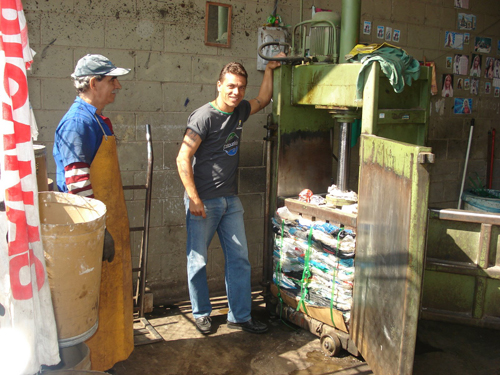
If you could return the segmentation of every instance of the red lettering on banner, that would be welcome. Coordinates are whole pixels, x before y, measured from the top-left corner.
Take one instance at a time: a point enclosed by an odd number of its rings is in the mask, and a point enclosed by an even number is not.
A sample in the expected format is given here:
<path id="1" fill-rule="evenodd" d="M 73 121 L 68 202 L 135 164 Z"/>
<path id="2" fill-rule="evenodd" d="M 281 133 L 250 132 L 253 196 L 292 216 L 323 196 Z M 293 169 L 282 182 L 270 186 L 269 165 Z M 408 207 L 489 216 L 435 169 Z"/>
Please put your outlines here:
<path id="1" fill-rule="evenodd" d="M 16 226 L 16 237 L 14 241 L 9 237 L 8 251 L 8 255 L 11 256 L 19 254 L 25 252 L 29 249 L 27 230 L 28 226 L 25 211 L 17 210 L 7 207 L 6 214 L 8 219 L 12 224 Z"/>
<path id="2" fill-rule="evenodd" d="M 21 300 L 27 300 L 33 297 L 32 281 L 25 285 L 22 285 L 20 278 L 21 269 L 24 267 L 29 267 L 31 272 L 31 266 L 35 265 L 35 270 L 38 292 L 45 282 L 45 271 L 41 262 L 34 254 L 32 249 L 28 249 L 28 251 L 20 255 L 11 258 L 9 264 L 9 270 L 12 295 L 14 299 Z"/>
<path id="3" fill-rule="evenodd" d="M 15 149 L 17 143 L 25 143 L 31 141 L 31 126 L 17 122 L 14 122 L 14 133 L 10 134 L 4 134 L 4 145 L 5 150 Z"/>
<path id="4" fill-rule="evenodd" d="M 15 110 L 23 106 L 26 102 L 28 97 L 28 93 L 27 80 L 26 76 L 22 69 L 15 65 L 6 62 L 5 67 L 4 86 L 7 93 L 11 98 L 13 110 Z M 18 86 L 17 92 L 13 94 L 10 89 L 9 79 L 16 82 Z"/>
<path id="5" fill-rule="evenodd" d="M 32 173 L 31 165 L 31 161 L 19 161 L 17 157 L 17 155 L 5 155 L 5 170 L 8 171 L 14 171 L 18 170 L 19 171 L 19 175 L 21 179 Z"/>
<path id="6" fill-rule="evenodd" d="M 5 42 L 4 40 L 3 45 L 3 49 L 5 52 L 5 56 L 8 57 L 22 57 L 23 52 L 22 50 L 23 46 L 19 43 L 13 42 Z"/>
<path id="7" fill-rule="evenodd" d="M 20 26 L 18 16 L 14 19 L 8 19 L 4 18 L 0 11 L 0 17 L 1 17 L 0 21 L 2 28 L 2 33 L 5 35 L 14 35 L 20 33 Z M 15 0 L 2 0 L 2 10 L 11 9 L 17 13 L 18 8 Z"/>

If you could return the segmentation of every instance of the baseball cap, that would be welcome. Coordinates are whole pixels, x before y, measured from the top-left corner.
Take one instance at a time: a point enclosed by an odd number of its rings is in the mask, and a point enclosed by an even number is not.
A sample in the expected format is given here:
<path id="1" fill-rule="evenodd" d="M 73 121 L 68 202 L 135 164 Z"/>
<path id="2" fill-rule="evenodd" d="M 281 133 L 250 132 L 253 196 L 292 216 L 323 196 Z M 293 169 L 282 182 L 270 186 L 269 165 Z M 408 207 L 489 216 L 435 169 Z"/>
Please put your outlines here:
<path id="1" fill-rule="evenodd" d="M 130 69 L 121 68 L 117 67 L 107 58 L 101 55 L 95 54 L 88 54 L 81 58 L 76 65 L 74 73 L 70 75 L 73 78 L 82 77 L 92 75 L 119 76 L 125 75 L 129 73 Z"/>

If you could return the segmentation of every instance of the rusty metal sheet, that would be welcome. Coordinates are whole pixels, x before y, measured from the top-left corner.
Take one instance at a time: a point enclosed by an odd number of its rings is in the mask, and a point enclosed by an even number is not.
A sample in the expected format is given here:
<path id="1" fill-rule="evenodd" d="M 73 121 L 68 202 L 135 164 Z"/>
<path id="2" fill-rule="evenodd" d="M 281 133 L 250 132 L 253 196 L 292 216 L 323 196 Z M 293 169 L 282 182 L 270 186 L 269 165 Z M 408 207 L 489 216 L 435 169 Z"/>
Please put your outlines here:
<path id="1" fill-rule="evenodd" d="M 419 152 L 431 152 L 430 148 L 417 146 L 368 135 L 362 135 L 360 158 L 359 200 L 357 226 L 356 269 L 353 295 L 354 299 L 351 320 L 351 335 L 356 345 L 376 375 L 411 374 L 413 366 L 424 258 L 424 246 L 428 196 L 429 176 L 425 166 L 418 162 Z"/>

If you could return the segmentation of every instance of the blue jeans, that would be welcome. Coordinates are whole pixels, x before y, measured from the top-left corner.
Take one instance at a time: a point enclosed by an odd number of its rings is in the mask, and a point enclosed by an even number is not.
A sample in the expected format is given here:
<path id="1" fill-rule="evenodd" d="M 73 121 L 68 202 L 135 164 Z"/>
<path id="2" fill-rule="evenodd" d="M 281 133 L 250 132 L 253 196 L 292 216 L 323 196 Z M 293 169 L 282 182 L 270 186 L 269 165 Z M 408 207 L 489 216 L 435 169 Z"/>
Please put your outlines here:
<path id="1" fill-rule="evenodd" d="M 212 307 L 210 302 L 206 271 L 208 247 L 216 231 L 217 231 L 225 259 L 225 282 L 229 308 L 227 320 L 231 322 L 240 323 L 245 322 L 251 319 L 251 267 L 248 258 L 248 251 L 243 218 L 244 211 L 240 199 L 236 196 L 228 196 L 203 201 L 207 217 L 191 215 L 189 211 L 189 199 L 185 197 L 187 236 L 187 263 L 188 285 L 193 314 L 194 318 L 211 315 Z"/>

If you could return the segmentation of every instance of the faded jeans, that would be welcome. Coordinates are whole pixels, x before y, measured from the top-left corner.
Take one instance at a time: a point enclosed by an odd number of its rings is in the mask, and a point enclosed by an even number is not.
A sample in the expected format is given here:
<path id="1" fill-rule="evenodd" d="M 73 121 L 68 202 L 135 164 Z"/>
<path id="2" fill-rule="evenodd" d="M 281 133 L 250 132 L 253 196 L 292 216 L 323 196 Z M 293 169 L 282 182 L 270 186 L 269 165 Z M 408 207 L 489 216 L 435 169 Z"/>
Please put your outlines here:
<path id="1" fill-rule="evenodd" d="M 243 218 L 244 211 L 240 199 L 236 196 L 227 196 L 203 201 L 207 217 L 191 215 L 189 211 L 189 198 L 185 197 L 187 236 L 187 267 L 189 294 L 192 306 L 193 317 L 197 318 L 210 315 L 212 308 L 210 301 L 206 271 L 208 247 L 216 231 L 217 231 L 224 255 L 225 261 L 225 282 L 229 308 L 227 320 L 231 322 L 240 323 L 245 322 L 251 319 L 251 267 L 248 258 L 248 251 Z"/>

